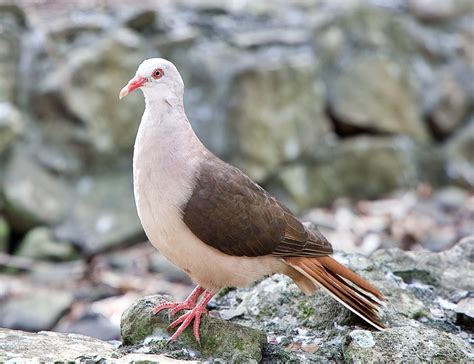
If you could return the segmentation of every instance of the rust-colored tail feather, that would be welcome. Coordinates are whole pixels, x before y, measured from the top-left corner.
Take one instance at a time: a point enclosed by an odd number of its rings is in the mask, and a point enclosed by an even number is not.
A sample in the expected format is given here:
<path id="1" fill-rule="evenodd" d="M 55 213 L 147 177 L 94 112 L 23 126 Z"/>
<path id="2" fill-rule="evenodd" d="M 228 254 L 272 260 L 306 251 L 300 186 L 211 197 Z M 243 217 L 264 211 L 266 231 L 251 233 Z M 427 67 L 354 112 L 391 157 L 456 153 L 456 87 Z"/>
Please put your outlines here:
<path id="1" fill-rule="evenodd" d="M 384 298 L 381 292 L 368 282 L 358 275 L 342 265 L 332 258 L 328 256 L 314 258 L 302 257 L 284 258 L 284 261 L 318 286 L 322 288 L 339 302 L 373 326 L 380 330 L 384 330 L 384 326 L 379 317 L 382 304 Z"/>

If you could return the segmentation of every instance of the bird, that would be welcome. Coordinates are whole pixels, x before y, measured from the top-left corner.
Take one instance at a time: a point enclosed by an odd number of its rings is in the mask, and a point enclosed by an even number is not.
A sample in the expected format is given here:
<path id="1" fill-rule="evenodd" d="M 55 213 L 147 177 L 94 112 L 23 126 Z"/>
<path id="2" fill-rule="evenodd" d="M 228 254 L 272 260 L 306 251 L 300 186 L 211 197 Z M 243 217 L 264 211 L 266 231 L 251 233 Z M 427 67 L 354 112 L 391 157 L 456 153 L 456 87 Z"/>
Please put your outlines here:
<path id="1" fill-rule="evenodd" d="M 376 287 L 332 258 L 333 247 L 317 228 L 306 227 L 286 206 L 237 168 L 221 160 L 207 148 L 196 135 L 185 113 L 184 100 L 184 82 L 176 66 L 171 62 L 162 58 L 152 58 L 143 61 L 138 67 L 135 75 L 119 93 L 120 100 L 138 88 L 144 93 L 145 109 L 138 128 L 133 151 L 133 188 L 138 216 L 150 242 L 160 253 L 190 276 L 196 287 L 183 302 L 162 301 L 152 309 L 152 315 L 168 308 L 170 317 L 182 311 L 186 311 L 169 325 L 169 329 L 177 328 L 169 340 L 174 341 L 191 323 L 196 341 L 200 342 L 199 326 L 208 303 L 223 287 L 245 287 L 264 277 L 279 273 L 289 276 L 305 294 L 312 294 L 320 287 L 336 300 L 378 330 L 385 329 L 381 316 L 385 297 Z"/>

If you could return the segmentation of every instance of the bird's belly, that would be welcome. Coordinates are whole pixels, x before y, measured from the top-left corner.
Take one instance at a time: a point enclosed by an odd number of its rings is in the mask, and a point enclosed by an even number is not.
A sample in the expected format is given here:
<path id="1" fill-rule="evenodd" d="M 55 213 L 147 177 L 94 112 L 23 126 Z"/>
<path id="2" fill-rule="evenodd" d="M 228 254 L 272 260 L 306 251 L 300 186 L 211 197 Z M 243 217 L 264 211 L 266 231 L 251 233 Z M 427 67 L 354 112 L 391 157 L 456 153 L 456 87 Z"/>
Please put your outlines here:
<path id="1" fill-rule="evenodd" d="M 271 256 L 257 257 L 240 257 L 228 255 L 204 243 L 192 233 L 192 231 L 180 220 L 181 227 L 167 236 L 169 240 L 160 242 L 152 242 L 160 251 L 162 254 L 188 274 L 194 282 L 205 288 L 215 292 L 222 288 L 227 286 L 238 287 L 244 287 L 266 275 L 282 272 L 286 269 L 286 265 L 279 259 Z"/>
<path id="2" fill-rule="evenodd" d="M 183 221 L 179 219 L 164 226 L 150 226 L 145 228 L 150 242 L 159 250 L 161 254 L 188 274 L 195 283 L 209 290 L 216 292 L 225 286 L 244 287 L 266 275 L 284 272 L 287 267 L 280 259 L 271 256 L 255 257 L 240 257 L 227 255 L 204 243 L 192 233 Z"/>

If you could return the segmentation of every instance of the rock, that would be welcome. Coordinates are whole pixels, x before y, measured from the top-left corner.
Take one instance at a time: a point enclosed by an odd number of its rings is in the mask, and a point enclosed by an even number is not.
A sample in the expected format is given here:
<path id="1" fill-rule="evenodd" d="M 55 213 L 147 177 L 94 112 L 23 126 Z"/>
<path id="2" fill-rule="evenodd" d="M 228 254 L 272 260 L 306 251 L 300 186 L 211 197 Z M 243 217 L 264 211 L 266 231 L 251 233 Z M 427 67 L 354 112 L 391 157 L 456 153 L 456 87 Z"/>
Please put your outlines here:
<path id="1" fill-rule="evenodd" d="M 190 360 L 182 361 L 184 360 L 173 359 L 163 355 L 145 354 L 134 353 L 128 354 L 118 359 L 113 361 L 119 364 L 127 364 L 131 363 L 136 364 L 140 364 L 144 363 L 149 364 L 181 364 L 184 362 L 188 364 L 194 364 L 201 363 L 198 361 Z"/>
<path id="2" fill-rule="evenodd" d="M 238 47 L 243 48 L 255 48 L 264 46 L 277 45 L 295 46 L 307 44 L 309 40 L 309 35 L 306 29 L 298 29 L 280 28 L 278 29 L 272 28 L 264 29 L 240 32 L 233 34 L 231 42 Z"/>
<path id="3" fill-rule="evenodd" d="M 183 283 L 183 282 L 187 283 L 191 283 L 188 275 L 183 271 L 160 254 L 154 253 L 150 258 L 150 271 L 153 272 L 161 273 L 166 280 L 170 282 Z"/>
<path id="4" fill-rule="evenodd" d="M 7 166 L 3 188 L 4 212 L 7 219 L 11 225 L 14 231 L 24 232 L 33 227 L 39 225 L 46 225 L 58 223 L 64 216 L 66 212 L 72 195 L 64 181 L 43 168 L 29 153 L 26 146 L 17 145 L 12 157 Z"/>
<path id="5" fill-rule="evenodd" d="M 40 82 L 35 99 L 38 111 L 45 119 L 60 118 L 76 121 L 75 132 L 84 134 L 83 142 L 93 147 L 92 151 L 85 150 L 84 153 L 112 156 L 117 160 L 117 154 L 125 154 L 128 158 L 133 145 L 135 136 L 143 109 L 142 95 L 137 94 L 125 99 L 119 104 L 117 92 L 134 75 L 137 66 L 146 57 L 142 51 L 140 38 L 134 33 L 126 29 L 117 29 L 92 47 L 88 46 L 80 47 L 70 51 L 66 60 L 60 64 Z M 77 122 L 82 124 L 78 130 Z M 69 110 L 65 115 L 64 110 Z"/>
<path id="6" fill-rule="evenodd" d="M 343 344 L 343 353 L 345 361 L 352 362 L 369 362 L 388 361 L 399 362 L 416 360 L 421 362 L 444 361 L 452 361 L 459 362 L 468 360 L 468 347 L 461 339 L 450 334 L 433 329 L 406 327 L 398 327 L 390 328 L 383 332 L 377 332 L 373 333 L 363 330 L 355 330 L 349 333 L 346 337 Z"/>
<path id="7" fill-rule="evenodd" d="M 331 111 L 334 116 L 337 127 L 342 134 L 349 134 L 358 131 L 368 131 L 373 133 L 390 134 L 403 134 L 411 136 L 420 141 L 428 141 L 427 131 L 420 117 L 421 113 L 417 106 L 415 94 L 410 84 L 408 67 L 387 57 L 381 56 L 363 56 L 355 59 L 337 76 L 333 82 L 329 82 L 329 98 Z"/>
<path id="8" fill-rule="evenodd" d="M 474 253 L 474 237 L 466 237 L 449 250 L 438 253 L 424 252 L 405 252 L 397 249 L 375 252 L 372 257 L 376 263 L 387 268 L 396 275 L 400 276 L 406 284 L 410 284 L 419 283 L 436 287 L 445 294 L 456 291 L 470 291 L 474 290 L 474 265 L 471 260 Z M 459 266 L 465 267 L 462 270 L 458 269 Z"/>
<path id="9" fill-rule="evenodd" d="M 323 150 L 314 156 L 313 161 L 306 164 L 289 165 L 281 169 L 277 175 L 276 183 L 271 184 L 267 187 L 284 201 L 300 211 L 314 206 L 328 204 L 338 197 L 364 198 L 374 198 L 394 190 L 404 188 L 414 188 L 423 177 L 419 175 L 417 162 L 420 158 L 416 144 L 406 138 L 374 138 L 361 136 L 348 139 Z"/>
<path id="10" fill-rule="evenodd" d="M 134 9 L 131 14 L 127 14 L 125 21 L 126 26 L 142 34 L 150 33 L 156 30 L 156 12 L 151 9 Z"/>
<path id="11" fill-rule="evenodd" d="M 48 330 L 52 328 L 60 318 L 69 308 L 73 301 L 73 297 L 71 293 L 65 291 L 41 289 L 16 297 L 10 299 L 0 307 L 0 327 L 16 329 L 28 331 L 33 331 Z"/>
<path id="12" fill-rule="evenodd" d="M 387 303 L 383 310 L 383 320 L 388 327 L 383 333 L 373 330 L 319 289 L 313 296 L 305 296 L 288 277 L 276 275 L 263 280 L 248 288 L 229 291 L 216 299 L 217 309 L 226 313 L 230 307 L 240 314 L 229 316 L 233 322 L 264 330 L 267 334 L 269 342 L 264 351 L 263 362 L 288 362 L 292 360 L 314 362 L 341 361 L 360 361 L 381 360 L 404 361 L 416 358 L 422 361 L 450 360 L 461 361 L 472 361 L 472 351 L 469 347 L 470 334 L 466 331 L 462 332 L 456 325 L 456 318 L 454 298 L 460 292 L 472 290 L 474 268 L 471 262 L 473 239 L 468 237 L 449 250 L 441 253 L 415 252 L 405 252 L 397 249 L 376 251 L 371 259 L 352 254 L 335 253 L 335 258 L 370 281 L 384 293 Z M 317 346 L 316 350 L 309 352 L 304 350 L 308 345 Z"/>
<path id="13" fill-rule="evenodd" d="M 198 136 L 210 150 L 220 156 L 229 158 L 233 153 L 233 147 L 230 142 L 231 134 L 227 112 L 231 82 L 243 57 L 237 50 L 222 42 L 216 41 L 196 44 L 197 32 L 191 29 L 186 32 L 183 39 L 171 39 L 171 45 L 159 46 L 165 57 L 175 61 L 182 74 L 186 87 L 185 96 L 185 103 L 189 119 Z M 222 72 L 215 72 L 216 68 Z"/>
<path id="14" fill-rule="evenodd" d="M 72 20 L 71 17 L 54 17 L 46 26 L 47 37 L 43 40 L 47 43 L 46 47 L 50 49 L 50 51 L 54 49 L 54 53 L 61 55 L 62 58 L 68 58 L 68 53 L 80 47 L 92 47 L 99 37 L 104 35 L 110 27 L 114 25 L 115 21 L 112 17 L 106 14 L 95 12 L 90 12 L 87 16 L 75 17 Z M 54 62 L 58 62 L 55 58 Z"/>
<path id="15" fill-rule="evenodd" d="M 120 339 L 120 331 L 118 326 L 113 324 L 107 317 L 89 310 L 79 317 L 72 320 L 62 320 L 54 329 L 54 331 L 66 333 L 70 333 L 83 335 L 107 341 Z"/>
<path id="16" fill-rule="evenodd" d="M 2 4 L 0 8 L 0 78 L 2 81 L 0 84 L 0 101 L 5 101 L 14 102 L 16 98 L 17 87 L 17 79 L 19 75 L 19 64 L 21 49 L 21 40 L 25 25 L 25 17 L 21 8 L 12 4 L 8 5 Z"/>
<path id="17" fill-rule="evenodd" d="M 419 18 L 426 21 L 446 21 L 451 20 L 456 17 L 461 16 L 474 10 L 473 3 L 468 0 L 447 0 L 440 3 L 435 0 L 408 0 L 408 10 L 414 15 Z"/>
<path id="18" fill-rule="evenodd" d="M 440 138 L 444 138 L 456 130 L 463 122 L 470 107 L 470 101 L 469 96 L 460 81 L 451 72 L 445 71 L 438 76 L 437 84 L 433 86 L 430 92 L 432 94 L 431 99 L 432 105 L 427 114 L 433 132 Z M 472 78 L 474 76 L 472 73 L 464 77 Z M 469 73 L 467 69 L 464 73 Z"/>
<path id="19" fill-rule="evenodd" d="M 23 122 L 22 117 L 19 111 L 12 105 L 10 103 L 0 102 L 0 154 L 5 153 L 9 146 L 22 134 L 23 130 Z"/>
<path id="20" fill-rule="evenodd" d="M 10 236 L 10 228 L 7 222 L 4 217 L 0 216 L 0 253 L 6 252 L 8 248 Z"/>
<path id="21" fill-rule="evenodd" d="M 466 126 L 456 132 L 454 136 L 445 144 L 446 160 L 446 164 L 445 168 L 449 179 L 467 188 L 474 188 L 474 117 L 472 117 Z"/>
<path id="22" fill-rule="evenodd" d="M 76 253 L 74 247 L 68 242 L 56 240 L 51 229 L 44 227 L 36 227 L 29 231 L 21 242 L 16 252 L 16 255 L 22 256 L 35 259 L 60 261 L 63 260 L 70 260 L 76 258 Z"/>
<path id="23" fill-rule="evenodd" d="M 146 238 L 137 215 L 133 196 L 132 177 L 129 173 L 118 174 L 83 177 L 76 185 L 77 199 L 65 221 L 54 229 L 55 234 L 59 240 L 71 241 L 77 244 L 81 250 L 88 254 L 100 252 L 120 245 L 124 245 L 145 240 Z"/>
<path id="24" fill-rule="evenodd" d="M 30 333 L 0 328 L 0 361 L 5 362 L 100 362 L 116 358 L 113 345 L 99 340 L 84 336 L 75 334 L 64 334 L 44 331 L 37 333 Z"/>
<path id="25" fill-rule="evenodd" d="M 166 353 L 170 356 L 182 359 L 188 359 L 199 358 L 203 360 L 221 360 L 235 362 L 260 362 L 262 347 L 266 340 L 265 334 L 260 331 L 207 316 L 202 317 L 200 329 L 201 345 L 197 344 L 192 333 L 192 328 L 187 328 L 174 344 L 165 345 L 171 334 L 166 329 L 170 323 L 167 313 L 163 312 L 155 316 L 151 316 L 151 309 L 162 300 L 165 296 L 150 296 L 141 299 L 124 312 L 121 323 L 121 334 L 125 351 L 132 351 L 143 345 L 139 352 Z"/>
<path id="26" fill-rule="evenodd" d="M 230 99 L 231 109 L 229 113 L 230 126 L 235 139 L 236 147 L 234 162 L 241 167 L 252 177 L 258 181 L 262 181 L 277 167 L 283 163 L 307 156 L 312 154 L 319 143 L 323 142 L 325 137 L 330 134 L 330 127 L 324 112 L 325 91 L 322 83 L 316 81 L 314 61 L 310 56 L 303 54 L 294 56 L 291 60 L 278 62 L 273 64 L 268 62 L 244 70 L 235 77 Z"/>
<path id="27" fill-rule="evenodd" d="M 461 325 L 473 327 L 472 326 L 474 323 L 474 297 L 466 297 L 458 302 L 454 310 L 457 315 L 457 323 L 461 324 Z"/>
<path id="28" fill-rule="evenodd" d="M 467 190 L 457 187 L 453 186 L 449 186 L 442 189 L 436 192 L 434 196 L 434 200 L 445 210 L 449 212 L 450 211 L 454 211 L 459 209 L 463 207 L 469 197 L 469 194 Z"/>

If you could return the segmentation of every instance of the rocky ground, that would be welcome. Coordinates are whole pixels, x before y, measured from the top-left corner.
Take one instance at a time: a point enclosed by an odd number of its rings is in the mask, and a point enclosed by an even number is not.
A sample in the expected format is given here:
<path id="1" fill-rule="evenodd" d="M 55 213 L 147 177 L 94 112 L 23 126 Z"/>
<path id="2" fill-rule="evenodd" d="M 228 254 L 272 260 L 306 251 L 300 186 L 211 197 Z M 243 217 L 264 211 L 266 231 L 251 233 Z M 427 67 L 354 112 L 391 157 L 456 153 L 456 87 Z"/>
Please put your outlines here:
<path id="1" fill-rule="evenodd" d="M 269 278 L 248 289 L 226 291 L 210 303 L 211 316 L 230 322 L 212 321 L 204 326 L 203 349 L 193 346 L 188 334 L 183 342 L 170 347 L 163 347 L 163 340 L 169 335 L 163 329 L 167 322 L 163 315 L 152 320 L 148 311 L 160 298 L 155 294 L 166 294 L 177 300 L 185 297 L 193 287 L 186 276 L 158 254 L 150 244 L 145 243 L 80 259 L 58 262 L 57 256 L 46 254 L 51 243 L 40 229 L 33 230 L 31 245 L 25 244 L 21 256 L 1 255 L 0 294 L 0 327 L 30 331 L 50 330 L 85 335 L 103 340 L 97 341 L 74 336 L 56 336 L 59 345 L 64 340 L 86 340 L 93 347 L 107 347 L 106 351 L 91 349 L 95 355 L 123 355 L 134 353 L 166 354 L 176 358 L 199 359 L 210 356 L 230 359 L 231 352 L 237 359 L 262 357 L 269 362 L 275 359 L 339 360 L 367 355 L 393 355 L 393 360 L 403 359 L 411 353 L 387 344 L 392 336 L 401 338 L 400 347 L 405 348 L 415 335 L 420 337 L 418 345 L 424 340 L 432 342 L 433 348 L 449 346 L 453 351 L 419 353 L 419 360 L 438 358 L 468 358 L 463 354 L 473 342 L 472 324 L 473 240 L 465 240 L 461 247 L 454 243 L 474 232 L 474 195 L 453 187 L 431 192 L 425 188 L 417 192 L 398 193 L 387 199 L 354 203 L 340 200 L 331 208 L 310 209 L 303 219 L 317 224 L 338 250 L 373 255 L 370 259 L 355 255 L 337 254 L 339 259 L 377 284 L 388 297 L 386 320 L 391 329 L 382 334 L 376 333 L 320 292 L 313 297 L 304 297 L 287 278 L 280 276 Z M 5 354 L 21 334 L 4 330 L 11 343 L 0 348 Z M 362 350 L 358 345 L 358 335 L 374 344 Z M 252 343 L 250 351 L 235 349 L 246 340 Z M 52 338 L 40 335 L 37 339 L 32 336 L 22 337 L 26 342 Z M 240 338 L 241 328 L 233 324 L 241 324 L 256 330 L 244 330 Z M 394 246 L 414 251 L 381 250 Z M 122 337 L 120 331 L 122 313 L 128 309 L 122 320 Z M 66 350 L 63 355 L 81 355 Z M 32 349 L 28 355 L 40 355 Z M 18 343 L 16 354 L 23 344 Z"/>
<path id="2" fill-rule="evenodd" d="M 464 239 L 449 250 L 439 253 L 421 252 L 405 252 L 398 249 L 379 250 L 369 259 L 354 254 L 336 253 L 336 258 L 374 283 L 386 296 L 387 302 L 383 317 L 388 329 L 382 332 L 375 331 L 321 291 L 312 296 L 304 296 L 287 277 L 278 275 L 265 279 L 246 289 L 224 290 L 210 304 L 210 317 L 205 317 L 201 329 L 201 345 L 196 344 L 190 330 L 186 330 L 176 343 L 166 344 L 171 333 L 165 328 L 171 323 L 165 312 L 153 317 L 149 311 L 166 296 L 148 296 L 135 301 L 123 314 L 121 320 L 122 343 L 109 343 L 79 335 L 42 332 L 34 335 L 12 330 L 0 329 L 0 360 L 38 359 L 52 361 L 97 361 L 118 358 L 122 361 L 145 360 L 158 363 L 165 360 L 162 355 L 179 360 L 248 362 L 266 362 L 363 361 L 465 362 L 474 360 L 473 304 L 474 276 L 473 256 L 474 238 Z M 3 311 L 2 318 L 10 313 Z M 45 344 L 52 349 L 44 350 Z"/>

